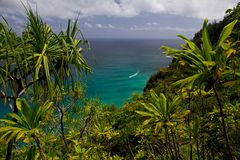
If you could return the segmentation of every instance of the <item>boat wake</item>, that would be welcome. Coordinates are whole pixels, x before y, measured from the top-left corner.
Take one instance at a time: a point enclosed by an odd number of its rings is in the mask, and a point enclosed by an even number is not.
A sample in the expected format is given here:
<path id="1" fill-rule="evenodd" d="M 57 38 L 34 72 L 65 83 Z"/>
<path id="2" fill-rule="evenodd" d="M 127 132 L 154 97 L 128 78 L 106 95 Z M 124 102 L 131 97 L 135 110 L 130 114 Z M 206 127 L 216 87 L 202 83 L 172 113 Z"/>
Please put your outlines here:
<path id="1" fill-rule="evenodd" d="M 132 78 L 138 75 L 140 71 L 138 70 L 137 72 L 129 76 L 129 78 Z"/>
<path id="2" fill-rule="evenodd" d="M 172 56 L 168 56 L 170 55 L 166 56 L 166 58 L 172 58 Z"/>

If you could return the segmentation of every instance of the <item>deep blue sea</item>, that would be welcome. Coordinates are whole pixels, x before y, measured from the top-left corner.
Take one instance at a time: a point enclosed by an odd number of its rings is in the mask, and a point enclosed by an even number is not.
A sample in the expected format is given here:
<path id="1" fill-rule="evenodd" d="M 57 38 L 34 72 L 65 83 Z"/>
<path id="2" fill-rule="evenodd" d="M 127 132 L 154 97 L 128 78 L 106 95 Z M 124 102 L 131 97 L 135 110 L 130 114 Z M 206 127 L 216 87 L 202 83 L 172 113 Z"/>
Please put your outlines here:
<path id="1" fill-rule="evenodd" d="M 172 59 L 163 55 L 161 50 L 159 46 L 166 45 L 176 48 L 182 43 L 178 40 L 140 39 L 91 39 L 90 42 L 92 46 L 92 52 L 95 56 L 95 60 L 92 58 L 86 58 L 89 62 L 93 69 L 93 74 L 87 76 L 87 97 L 96 97 L 100 99 L 102 103 L 110 104 L 114 104 L 119 107 L 127 100 L 130 98 L 133 93 L 142 93 L 143 89 L 151 75 L 159 70 L 159 68 L 166 67 L 169 65 Z"/>

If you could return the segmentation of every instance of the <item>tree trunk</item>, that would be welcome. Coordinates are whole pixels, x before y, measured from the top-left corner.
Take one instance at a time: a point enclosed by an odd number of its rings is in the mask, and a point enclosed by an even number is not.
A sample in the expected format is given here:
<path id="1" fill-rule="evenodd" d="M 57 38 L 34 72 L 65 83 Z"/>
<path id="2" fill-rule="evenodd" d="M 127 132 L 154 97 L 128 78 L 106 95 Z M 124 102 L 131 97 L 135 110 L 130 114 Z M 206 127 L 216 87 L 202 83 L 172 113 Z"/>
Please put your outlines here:
<path id="1" fill-rule="evenodd" d="M 7 148 L 6 157 L 5 156 L 6 160 L 11 160 L 12 155 L 12 151 L 13 147 L 14 139 L 13 139 L 9 141 Z"/>
<path id="2" fill-rule="evenodd" d="M 205 149 L 204 145 L 205 141 L 204 134 L 201 138 L 201 142 L 202 140 L 201 145 L 202 159 L 203 160 L 205 160 Z"/>
<path id="3" fill-rule="evenodd" d="M 81 130 L 78 140 L 80 140 L 83 136 L 83 134 L 91 120 L 92 117 L 91 112 L 88 117 L 89 118 L 86 118 L 83 129 Z"/>
<path id="4" fill-rule="evenodd" d="M 190 153 L 189 157 L 190 155 L 189 159 L 192 160 L 193 160 L 193 156 L 192 153 L 193 155 L 192 148 L 191 137 L 191 133 L 189 137 L 190 139 Z"/>
<path id="5" fill-rule="evenodd" d="M 60 123 L 61 127 L 61 132 L 64 143 L 68 153 L 69 153 L 69 150 L 68 145 L 66 141 L 64 130 L 64 124 L 63 120 L 64 116 L 64 108 L 62 108 L 61 111 Z"/>
<path id="6" fill-rule="evenodd" d="M 198 140 L 196 140 L 197 153 L 198 159 L 199 160 L 200 160 L 200 158 L 199 147 Z"/>
<path id="7" fill-rule="evenodd" d="M 233 158 L 230 147 L 227 133 L 226 128 L 225 120 L 224 118 L 223 111 L 223 107 L 219 97 L 216 90 L 215 83 L 213 83 L 213 88 L 215 95 L 216 98 L 219 106 L 219 108 L 222 124 L 223 134 L 225 142 L 226 148 L 227 148 L 227 152 L 229 160 L 232 160 Z"/>
<path id="8" fill-rule="evenodd" d="M 190 153 L 189 158 L 191 160 L 193 160 L 193 150 L 191 149 L 193 149 L 191 141 L 192 141 L 192 136 L 191 132 L 189 136 L 190 142 L 190 147 L 189 145 L 190 149 Z M 189 100 L 188 105 L 188 109 L 191 110 L 191 104 L 190 106 L 191 100 L 191 96 L 190 92 L 188 92 Z M 189 123 L 190 119 L 190 115 L 188 114 L 187 118 L 187 122 L 188 128 L 190 125 Z"/>
<path id="9" fill-rule="evenodd" d="M 177 158 L 182 159 L 180 152 L 179 143 L 177 140 L 177 138 L 176 134 L 174 134 L 175 142 L 176 142 L 176 146 L 178 154 L 179 157 Z"/>
<path id="10" fill-rule="evenodd" d="M 166 139 L 170 153 L 171 153 L 171 157 L 173 160 L 174 156 L 171 145 L 170 137 L 168 131 L 167 127 L 165 130 L 166 134 L 165 132 L 166 136 Z"/>
<path id="11" fill-rule="evenodd" d="M 36 143 L 41 156 L 42 160 L 46 160 L 46 158 L 42 148 L 42 146 L 39 139 L 37 138 L 39 137 L 33 136 L 33 138 L 34 138 Z"/>
<path id="12" fill-rule="evenodd" d="M 172 139 L 174 152 L 175 152 L 176 159 L 179 159 L 179 157 L 178 154 L 179 156 L 177 149 L 175 140 L 174 135 L 174 133 L 172 129 L 170 129 Z"/>

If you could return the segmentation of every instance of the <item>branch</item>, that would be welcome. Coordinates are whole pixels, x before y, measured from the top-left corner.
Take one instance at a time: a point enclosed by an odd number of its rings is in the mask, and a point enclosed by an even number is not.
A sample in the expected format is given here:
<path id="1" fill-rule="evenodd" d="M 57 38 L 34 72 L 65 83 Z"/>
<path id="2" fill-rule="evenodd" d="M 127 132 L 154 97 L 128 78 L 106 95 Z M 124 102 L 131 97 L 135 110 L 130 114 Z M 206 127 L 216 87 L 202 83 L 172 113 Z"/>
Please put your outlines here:
<path id="1" fill-rule="evenodd" d="M 14 100 L 16 98 L 13 96 L 9 96 L 5 94 L 6 93 L 1 90 L 0 93 L 0 98 L 4 98 L 3 99 L 5 98 Z"/>
<path id="2" fill-rule="evenodd" d="M 5 73 L 6 77 L 8 77 L 8 78 L 13 80 L 14 79 L 12 75 L 10 75 L 12 74 L 6 71 L 5 70 L 1 65 L 0 67 L 1 71 Z M 8 74 L 7 75 L 7 73 L 8 73 Z"/>
<path id="3" fill-rule="evenodd" d="M 11 99 L 7 99 L 9 104 L 9 106 L 12 112 L 14 113 L 14 108 L 10 100 Z"/>
<path id="4" fill-rule="evenodd" d="M 65 112 L 66 112 L 77 102 L 78 98 L 74 98 L 70 104 L 66 107 Z"/>
<path id="5" fill-rule="evenodd" d="M 91 112 L 86 119 L 84 123 L 83 129 L 81 130 L 78 140 L 80 140 L 82 138 L 83 134 L 91 120 L 92 117 Z"/>
<path id="6" fill-rule="evenodd" d="M 19 98 L 28 88 L 29 87 L 35 83 L 36 82 L 44 79 L 44 76 L 41 77 L 34 81 L 31 81 L 25 86 L 24 87 L 19 93 L 18 96 Z"/>
<path id="7" fill-rule="evenodd" d="M 7 100 L 10 108 L 12 112 L 14 112 L 14 108 L 11 102 L 11 100 L 12 100 L 16 99 L 12 96 L 8 96 L 4 93 L 6 92 L 0 91 L 0 98 L 5 99 Z"/>

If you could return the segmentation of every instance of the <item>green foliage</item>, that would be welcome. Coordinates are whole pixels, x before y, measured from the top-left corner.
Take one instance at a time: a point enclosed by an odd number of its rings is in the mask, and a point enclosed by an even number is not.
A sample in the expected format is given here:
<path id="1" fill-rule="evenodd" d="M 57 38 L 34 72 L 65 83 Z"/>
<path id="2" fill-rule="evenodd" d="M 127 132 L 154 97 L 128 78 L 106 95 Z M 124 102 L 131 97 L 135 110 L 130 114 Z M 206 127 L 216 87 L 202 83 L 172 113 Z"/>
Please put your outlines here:
<path id="1" fill-rule="evenodd" d="M 172 101 L 168 103 L 167 102 L 166 98 L 162 92 L 159 96 L 152 90 L 151 92 L 150 90 L 151 100 L 150 98 L 149 102 L 144 102 L 140 104 L 144 107 L 144 109 L 147 111 L 136 111 L 136 113 L 137 113 L 144 117 L 149 117 L 143 123 L 144 126 L 148 125 L 152 123 L 155 125 L 155 129 L 154 130 L 156 135 L 162 128 L 175 127 L 176 127 L 178 123 L 182 121 L 185 116 L 189 113 L 189 110 L 184 111 L 184 113 L 179 110 L 180 97 L 174 97 Z"/>
<path id="2" fill-rule="evenodd" d="M 179 80 L 172 85 L 177 86 L 183 87 L 185 86 L 189 89 L 202 89 L 206 90 L 213 89 L 219 108 L 220 115 L 222 124 L 222 130 L 226 148 L 227 153 L 226 153 L 229 159 L 233 159 L 233 155 L 232 155 L 227 132 L 222 102 L 219 97 L 216 86 L 223 83 L 222 81 L 229 81 L 227 77 L 236 73 L 233 73 L 237 71 L 232 72 L 232 68 L 228 63 L 232 61 L 231 57 L 233 57 L 235 52 L 236 52 L 234 46 L 231 41 L 227 40 L 232 32 L 234 25 L 238 22 L 235 20 L 224 27 L 220 35 L 218 42 L 213 46 L 209 37 L 207 24 L 207 20 L 205 20 L 203 25 L 202 34 L 202 44 L 200 49 L 192 42 L 183 36 L 179 36 L 184 39 L 187 44 L 183 45 L 183 49 L 181 50 L 172 49 L 168 47 L 163 47 L 169 54 L 173 54 L 175 58 L 182 62 L 188 66 L 189 74 L 187 74 L 185 78 Z"/>
<path id="3" fill-rule="evenodd" d="M 167 53 L 174 55 L 174 61 L 169 68 L 161 69 L 157 74 L 152 76 L 142 95 L 135 94 L 119 109 L 114 106 L 102 105 L 98 99 L 87 99 L 82 82 L 78 79 L 81 72 L 89 72 L 90 68 L 83 57 L 84 49 L 83 45 L 88 44 L 77 27 L 77 21 L 68 21 L 68 29 L 57 34 L 35 13 L 31 9 L 26 11 L 28 16 L 28 23 L 22 35 L 17 36 L 5 21 L 0 23 L 0 57 L 1 61 L 0 68 L 0 82 L 1 88 L 0 95 L 14 112 L 6 115 L 6 118 L 0 120 L 0 159 L 5 159 L 4 155 L 9 149 L 10 144 L 14 145 L 12 158 L 17 159 L 101 159 L 106 160 L 139 159 L 235 159 L 240 159 L 240 138 L 239 134 L 240 128 L 239 82 L 240 78 L 239 41 L 238 37 L 239 21 L 239 5 L 232 10 L 227 10 L 228 23 L 220 27 L 218 37 L 212 38 L 212 30 L 214 25 L 209 25 L 205 19 L 201 33 L 201 42 L 192 41 L 182 35 L 177 35 L 186 42 L 181 49 L 174 49 L 166 46 L 162 47 Z M 80 35 L 83 39 L 77 39 Z M 18 98 L 24 95 L 24 99 Z"/>
<path id="4" fill-rule="evenodd" d="M 11 139 L 16 137 L 16 141 L 21 140 L 19 139 L 25 140 L 23 139 L 31 137 L 34 135 L 38 135 L 40 131 L 39 129 L 42 124 L 44 120 L 47 120 L 47 115 L 46 113 L 50 114 L 49 109 L 53 106 L 53 102 L 46 102 L 40 106 L 30 107 L 28 103 L 27 103 L 25 99 L 18 99 L 17 102 L 17 106 L 20 112 L 21 116 L 17 115 L 19 114 L 11 113 L 7 114 L 7 117 L 11 118 L 9 119 L 1 119 L 0 121 L 5 123 L 7 127 L 2 127 L 0 128 L 0 132 L 4 132 L 5 134 L 0 138 L 6 140 L 8 143 Z"/>
<path id="5" fill-rule="evenodd" d="M 7 125 L 3 127 L 0 127 L 0 133 L 4 133 L 3 134 L 0 139 L 6 141 L 7 144 L 10 140 L 20 141 L 18 140 L 20 140 L 26 143 L 31 143 L 31 141 L 35 140 L 42 158 L 44 159 L 44 155 L 41 144 L 39 139 L 41 135 L 41 130 L 43 126 L 44 121 L 47 122 L 48 118 L 47 116 L 52 112 L 48 111 L 53 107 L 53 103 L 51 102 L 46 102 L 40 106 L 34 107 L 30 107 L 28 103 L 27 103 L 25 99 L 17 99 L 17 106 L 21 115 L 20 117 L 18 114 L 12 113 L 7 114 L 8 117 L 13 119 L 12 120 L 6 119 L 0 119 L 0 121 L 5 123 Z M 32 149 L 31 151 L 28 152 L 32 152 Z"/>
<path id="6" fill-rule="evenodd" d="M 75 81 L 78 81 L 81 73 L 84 72 L 88 72 L 92 71 L 83 57 L 83 54 L 88 43 L 83 37 L 77 25 L 77 19 L 73 24 L 69 20 L 67 30 L 57 34 L 52 31 L 51 27 L 42 20 L 40 16 L 31 9 L 26 8 L 26 12 L 28 21 L 23 33 L 21 35 L 17 35 L 10 27 L 7 23 L 7 21 L 0 23 L 0 58 L 1 62 L 0 67 L 0 98 L 4 99 L 5 103 L 8 104 L 14 115 L 13 123 L 19 112 L 23 112 L 22 116 L 25 117 L 25 123 L 31 120 L 34 121 L 39 119 L 36 110 L 32 111 L 32 117 L 26 114 L 30 111 L 29 107 L 19 108 L 20 104 L 17 99 L 24 95 L 24 97 L 29 97 L 31 90 L 33 103 L 40 104 L 50 99 L 56 101 L 55 103 L 60 104 L 59 96 L 56 96 L 55 90 L 59 92 L 62 98 L 64 97 L 64 93 L 72 92 L 74 87 L 76 87 Z M 18 132 L 14 131 L 7 142 L 9 141 L 6 159 L 10 159 L 11 157 L 13 143 L 16 139 Z M 62 131 L 64 135 L 64 125 L 61 123 Z M 38 137 L 34 137 L 37 144 L 39 141 Z M 79 96 L 76 96 L 73 102 L 76 102 Z M 64 113 L 60 119 L 63 120 Z M 28 126 L 33 125 L 29 122 Z M 44 157 L 43 152 L 40 156 Z M 70 106 L 65 108 L 69 108 L 73 105 L 68 105 Z M 9 130 L 17 129 L 15 127 Z M 74 90 L 75 93 L 80 91 Z M 38 148 L 42 148 L 38 144 Z M 63 113 L 64 109 L 60 111 Z M 20 135 L 24 135 L 22 132 Z M 26 103 L 23 105 L 27 106 Z"/>
<path id="7" fill-rule="evenodd" d="M 0 85 L 5 87 L 1 89 L 1 97 L 10 98 L 9 100 L 18 98 L 29 89 L 34 89 L 33 93 L 37 93 L 40 87 L 43 88 L 44 93 L 44 97 L 52 98 L 52 87 L 62 89 L 63 86 L 66 86 L 66 81 L 73 89 L 75 80 L 79 80 L 78 78 L 81 71 L 87 72 L 92 71 L 83 57 L 84 51 L 85 53 L 84 47 L 88 42 L 84 39 L 77 39 L 83 36 L 77 26 L 77 20 L 72 24 L 69 19 L 67 31 L 62 31 L 58 34 L 54 33 L 49 25 L 44 22 L 39 15 L 30 9 L 26 9 L 27 19 L 28 17 L 28 23 L 22 35 L 17 36 L 7 24 L 1 22 L 0 39 L 1 47 L 0 54 L 0 58 L 2 62 L 0 66 L 1 70 Z M 67 86 L 64 90 L 68 89 Z M 33 95 L 37 97 L 37 94 Z"/>
<path id="8" fill-rule="evenodd" d="M 231 68 L 227 68 L 226 66 L 235 51 L 232 47 L 232 43 L 226 42 L 226 38 L 227 39 L 231 33 L 233 28 L 237 21 L 236 20 L 224 27 L 222 31 L 217 44 L 213 46 L 210 41 L 208 33 L 207 20 L 205 20 L 203 27 L 203 35 L 202 37 L 203 43 L 200 49 L 197 45 L 192 42 L 185 37 L 181 35 L 178 36 L 183 39 L 187 44 L 183 46 L 183 50 L 179 50 L 168 48 L 170 47 L 163 46 L 162 49 L 166 50 L 166 54 L 173 54 L 175 58 L 182 62 L 189 67 L 189 69 L 196 73 L 193 74 L 184 79 L 182 79 L 174 83 L 173 85 L 180 85 L 182 86 L 189 85 L 188 87 L 192 88 L 194 86 L 200 87 L 204 83 L 206 85 L 210 85 L 206 83 L 212 83 L 218 81 L 222 76 L 226 76 L 226 74 L 231 73 Z"/>

